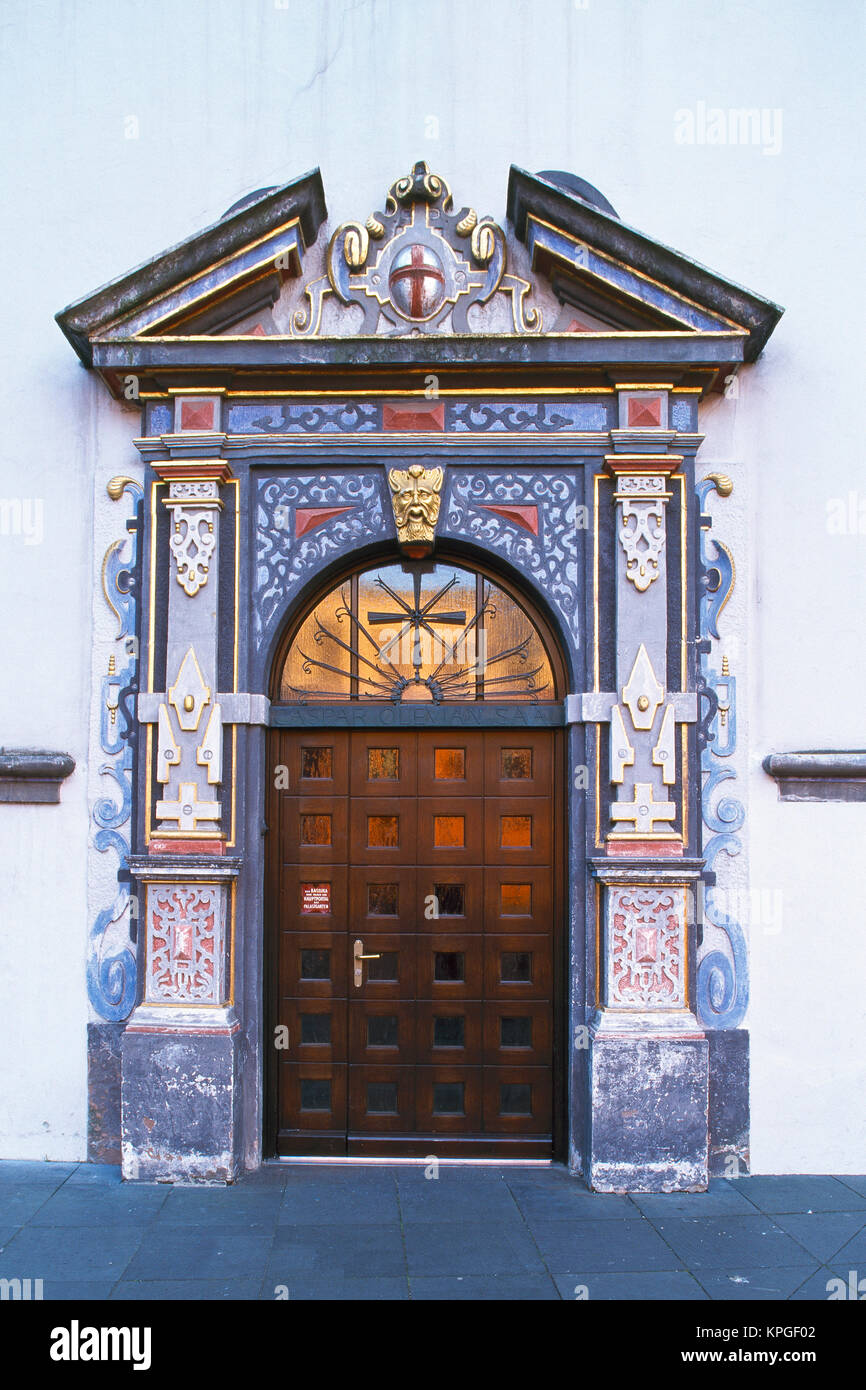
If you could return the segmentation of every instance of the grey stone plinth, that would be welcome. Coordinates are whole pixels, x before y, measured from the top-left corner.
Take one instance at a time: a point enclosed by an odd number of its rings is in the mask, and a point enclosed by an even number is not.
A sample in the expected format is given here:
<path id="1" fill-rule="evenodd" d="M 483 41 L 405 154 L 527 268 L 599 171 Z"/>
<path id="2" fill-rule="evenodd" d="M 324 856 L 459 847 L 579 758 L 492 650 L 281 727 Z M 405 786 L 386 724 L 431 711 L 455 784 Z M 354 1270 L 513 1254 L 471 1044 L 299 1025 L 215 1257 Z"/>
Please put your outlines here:
<path id="1" fill-rule="evenodd" d="M 605 1192 L 664 1192 L 705 1190 L 708 1182 L 708 1045 L 705 1037 L 648 1036 L 634 1037 L 597 1034 L 590 1041 L 590 1152 L 587 1177 L 593 1190 Z"/>
<path id="2" fill-rule="evenodd" d="M 232 1183 L 238 1175 L 241 1165 L 237 1112 L 240 1083 L 239 1051 L 240 1033 L 228 1010 L 198 1011 L 218 1015 L 198 1029 L 193 1010 L 182 1010 L 179 1019 L 151 1020 L 160 1010 L 139 1008 L 123 1036 L 121 1098 L 123 1175 L 125 1180 Z"/>

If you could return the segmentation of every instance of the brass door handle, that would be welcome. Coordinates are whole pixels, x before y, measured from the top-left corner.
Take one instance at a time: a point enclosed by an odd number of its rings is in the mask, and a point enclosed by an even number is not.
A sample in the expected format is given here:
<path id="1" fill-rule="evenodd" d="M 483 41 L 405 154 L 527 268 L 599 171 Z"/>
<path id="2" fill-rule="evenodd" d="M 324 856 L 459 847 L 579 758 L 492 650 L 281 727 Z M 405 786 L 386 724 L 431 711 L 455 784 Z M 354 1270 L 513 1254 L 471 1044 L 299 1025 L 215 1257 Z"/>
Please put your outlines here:
<path id="1" fill-rule="evenodd" d="M 363 941 L 360 939 L 355 939 L 353 950 L 354 968 L 354 982 L 355 986 L 360 988 L 363 982 L 363 967 L 361 964 L 362 960 L 380 959 L 379 953 L 363 954 Z"/>

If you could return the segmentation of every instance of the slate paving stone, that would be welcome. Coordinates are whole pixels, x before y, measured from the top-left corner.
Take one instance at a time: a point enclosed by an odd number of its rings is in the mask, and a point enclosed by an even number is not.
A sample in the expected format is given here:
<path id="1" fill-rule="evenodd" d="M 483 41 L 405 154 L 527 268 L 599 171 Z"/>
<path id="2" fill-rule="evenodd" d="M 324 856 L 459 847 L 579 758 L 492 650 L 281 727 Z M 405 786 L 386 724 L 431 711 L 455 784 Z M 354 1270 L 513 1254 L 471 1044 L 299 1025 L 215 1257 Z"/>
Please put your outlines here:
<path id="1" fill-rule="evenodd" d="M 555 1189 L 545 1186 L 537 1187 L 530 1182 L 509 1183 L 512 1194 L 524 1218 L 531 1224 L 536 1220 L 573 1220 L 578 1219 L 609 1220 L 640 1219 L 640 1213 L 626 1196 L 593 1193 L 582 1187 Z"/>
<path id="2" fill-rule="evenodd" d="M 738 1190 L 761 1210 L 769 1213 L 845 1212 L 866 1209 L 866 1196 L 852 1196 L 852 1189 L 832 1176 L 787 1175 L 783 1176 L 746 1176 L 735 1180 Z"/>
<path id="3" fill-rule="evenodd" d="M 312 1182 L 350 1188 L 379 1186 L 383 1188 L 393 1186 L 398 1175 L 410 1165 L 383 1165 L 375 1164 L 368 1167 L 358 1164 L 288 1164 L 282 1165 L 286 1175 L 286 1189 L 304 1185 Z"/>
<path id="4" fill-rule="evenodd" d="M 60 1186 L 74 1171 L 77 1165 L 34 1161 L 1 1160 L 0 1165 L 0 1185 L 5 1184 L 21 1185 L 34 1184 Z"/>
<path id="5" fill-rule="evenodd" d="M 789 1296 L 790 1301 L 829 1302 L 831 1290 L 828 1286 L 836 1277 L 844 1277 L 846 1302 L 850 1291 L 847 1271 L 844 1276 L 838 1275 L 831 1269 L 826 1266 L 822 1266 L 795 1290 Z M 862 1291 L 866 1295 L 866 1283 Z"/>
<path id="6" fill-rule="evenodd" d="M 782 1267 L 794 1267 L 810 1264 L 804 1250 L 767 1215 L 703 1218 L 653 1218 L 653 1226 L 677 1254 L 684 1265 L 692 1270 Z"/>
<path id="7" fill-rule="evenodd" d="M 563 1300 L 578 1301 L 578 1291 L 589 1301 L 708 1301 L 709 1296 L 693 1276 L 684 1270 L 660 1271 L 566 1274 L 557 1274 L 554 1279 Z"/>
<path id="8" fill-rule="evenodd" d="M 814 1263 L 778 1269 L 739 1267 L 732 1266 L 725 1270 L 696 1270 L 695 1275 L 712 1300 L 764 1301 L 789 1299 L 798 1288 L 815 1273 L 818 1266 Z"/>
<path id="9" fill-rule="evenodd" d="M 409 1301 L 408 1283 L 405 1275 L 401 1277 L 394 1276 L 358 1278 L 336 1275 L 328 1277 L 301 1275 L 289 1284 L 289 1301 Z M 261 1298 L 274 1299 L 273 1290 L 268 1290 Z"/>
<path id="10" fill-rule="evenodd" d="M 735 1182 L 724 1179 L 715 1179 L 710 1182 L 708 1190 L 703 1193 L 631 1194 L 631 1200 L 641 1213 L 649 1218 L 662 1217 L 710 1217 L 718 1215 L 754 1215 L 755 1208 Z"/>
<path id="11" fill-rule="evenodd" d="M 378 1184 L 360 1184 L 355 1187 L 311 1182 L 287 1188 L 283 1193 L 277 1216 L 278 1226 L 297 1225 L 330 1225 L 397 1223 L 400 1215 L 396 1185 L 392 1180 L 387 1186 Z"/>
<path id="12" fill-rule="evenodd" d="M 274 1227 L 282 1199 L 282 1188 L 212 1189 L 183 1187 L 174 1188 L 163 1194 L 163 1200 L 156 1217 L 156 1224 L 161 1228 L 166 1225 L 203 1226 L 214 1223 L 221 1227 L 236 1226 Z"/>
<path id="13" fill-rule="evenodd" d="M 124 1273 L 130 1281 L 164 1279 L 205 1279 L 262 1277 L 271 1249 L 273 1238 L 271 1229 L 252 1228 L 241 1224 L 216 1229 L 211 1225 L 152 1228 L 144 1234 L 140 1247 Z"/>
<path id="14" fill-rule="evenodd" d="M 778 1215 L 774 1217 L 775 1223 L 800 1243 L 808 1252 L 819 1260 L 826 1262 L 834 1256 L 866 1226 L 866 1212 L 854 1213 L 829 1213 Z"/>
<path id="15" fill-rule="evenodd" d="M 245 1171 L 234 1186 L 263 1188 L 278 1187 L 285 1187 L 288 1175 L 286 1165 L 274 1162 L 268 1162 L 263 1164 L 257 1169 Z"/>
<path id="16" fill-rule="evenodd" d="M 441 1171 L 439 1179 L 425 1179 L 421 1173 L 399 1178 L 398 1183 L 400 1211 L 404 1222 L 448 1222 L 485 1219 L 493 1221 L 522 1221 L 520 1210 L 506 1184 L 500 1181 L 475 1180 L 470 1182 L 454 1181 L 452 1174 Z"/>
<path id="17" fill-rule="evenodd" d="M 835 1267 L 843 1264 L 848 1268 L 859 1268 L 860 1274 L 866 1278 L 866 1228 L 862 1229 L 836 1251 L 832 1257 L 827 1257 L 825 1262 Z"/>
<path id="18" fill-rule="evenodd" d="M 133 1184 L 102 1186 L 81 1184 L 71 1187 L 67 1184 L 55 1192 L 34 1212 L 29 1221 L 31 1227 L 70 1226 L 132 1225 L 139 1221 L 146 1226 L 157 1214 L 168 1198 L 165 1190 L 149 1186 L 140 1188 Z"/>
<path id="19" fill-rule="evenodd" d="M 29 1183 L 16 1187 L 7 1184 L 0 1186 L 0 1222 L 5 1226 L 20 1226 L 31 1220 L 54 1195 L 59 1190 L 50 1185 Z"/>
<path id="20" fill-rule="evenodd" d="M 35 1277 L 90 1281 L 110 1277 L 119 1278 L 142 1242 L 144 1230 L 141 1225 L 118 1225 L 102 1227 L 23 1227 L 0 1252 L 0 1277 Z"/>
<path id="21" fill-rule="evenodd" d="M 538 1166 L 517 1164 L 503 1166 L 500 1170 L 503 1179 L 509 1186 L 513 1183 L 530 1183 L 537 1188 L 551 1188 L 561 1190 L 578 1190 L 588 1194 L 590 1191 L 582 1176 L 573 1174 L 562 1164 L 552 1163 Z"/>
<path id="22" fill-rule="evenodd" d="M 862 1268 L 852 1268 L 848 1266 L 841 1266 L 835 1258 L 826 1268 L 823 1291 L 816 1290 L 816 1297 L 819 1301 L 852 1303 L 866 1301 L 866 1272 Z M 863 1310 L 849 1310 L 849 1315 L 853 1312 L 856 1317 Z"/>
<path id="23" fill-rule="evenodd" d="M 365 1225 L 302 1225 L 277 1227 L 264 1279 L 266 1285 L 288 1284 L 291 1290 L 292 1279 L 305 1275 L 317 1276 L 372 1277 L 406 1276 L 406 1265 L 400 1227 L 396 1222 L 390 1225 L 381 1223 Z"/>
<path id="24" fill-rule="evenodd" d="M 59 1279 L 51 1277 L 43 1281 L 43 1301 L 104 1301 L 109 1298 L 116 1282 L 113 1278 L 88 1280 L 74 1279 Z"/>
<path id="25" fill-rule="evenodd" d="M 544 1265 L 534 1242 L 524 1224 L 465 1220 L 461 1222 L 413 1222 L 404 1224 L 406 1255 L 410 1277 L 434 1276 L 515 1274 L 520 1271 L 538 1274 L 544 1273 Z"/>
<path id="26" fill-rule="evenodd" d="M 248 1278 L 205 1279 L 175 1279 L 137 1280 L 123 1279 L 114 1287 L 110 1295 L 111 1301 L 156 1301 L 163 1302 L 240 1300 L 249 1301 L 258 1299 L 261 1281 L 258 1277 Z"/>
<path id="27" fill-rule="evenodd" d="M 271 1164 L 233 1185 L 123 1183 L 115 1165 L 0 1163 L 0 1278 L 42 1279 L 45 1300 L 275 1300 L 278 1284 L 296 1301 L 510 1301 L 575 1299 L 575 1286 L 587 1286 L 589 1300 L 828 1300 L 827 1280 L 842 1278 L 847 1297 L 850 1270 L 866 1296 L 866 1177 L 813 1176 L 713 1180 L 707 1194 L 596 1194 L 559 1164 L 536 1168 L 440 1165 L 438 1178 L 424 1178 L 425 1164 Z"/>
<path id="28" fill-rule="evenodd" d="M 548 1269 L 554 1273 L 578 1270 L 580 1275 L 575 1282 L 586 1282 L 586 1275 L 600 1272 L 625 1271 L 680 1270 L 684 1264 L 648 1222 L 639 1218 L 617 1222 L 608 1220 L 534 1221 L 531 1229 Z"/>
<path id="29" fill-rule="evenodd" d="M 496 1275 L 489 1277 L 468 1275 L 445 1277 L 411 1277 L 410 1284 L 412 1301 L 560 1301 L 560 1295 L 552 1278 L 548 1275 Z"/>
<path id="30" fill-rule="evenodd" d="M 87 1186 L 106 1187 L 123 1185 L 122 1172 L 120 1165 L 80 1163 L 69 1176 L 66 1182 L 66 1186 Z M 162 1184 L 149 1184 L 135 1183 L 134 1187 L 162 1187 Z"/>

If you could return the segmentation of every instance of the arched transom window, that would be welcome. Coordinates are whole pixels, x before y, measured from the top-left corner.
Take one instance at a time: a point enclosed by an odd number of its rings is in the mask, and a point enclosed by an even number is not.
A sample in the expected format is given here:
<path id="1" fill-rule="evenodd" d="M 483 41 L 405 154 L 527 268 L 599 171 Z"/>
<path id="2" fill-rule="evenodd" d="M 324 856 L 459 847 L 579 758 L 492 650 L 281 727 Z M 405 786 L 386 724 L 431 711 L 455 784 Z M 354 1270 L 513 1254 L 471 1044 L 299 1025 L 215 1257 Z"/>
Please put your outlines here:
<path id="1" fill-rule="evenodd" d="M 285 703 L 357 701 L 401 702 L 512 701 L 551 701 L 557 698 L 549 653 L 537 624 L 514 596 L 478 572 L 443 562 L 394 562 L 374 567 L 345 578 L 316 603 L 295 633 L 282 667 L 278 699 Z"/>

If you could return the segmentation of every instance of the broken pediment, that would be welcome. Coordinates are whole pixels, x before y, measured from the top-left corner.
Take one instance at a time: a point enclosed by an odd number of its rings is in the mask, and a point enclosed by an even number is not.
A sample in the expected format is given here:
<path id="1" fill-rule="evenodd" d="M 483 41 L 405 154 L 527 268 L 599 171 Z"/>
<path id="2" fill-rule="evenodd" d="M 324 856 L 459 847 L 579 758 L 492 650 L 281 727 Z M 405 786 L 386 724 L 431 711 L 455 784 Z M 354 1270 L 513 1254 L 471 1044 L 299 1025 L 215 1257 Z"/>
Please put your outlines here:
<path id="1" fill-rule="evenodd" d="M 550 171 L 535 175 L 511 166 L 504 226 L 468 205 L 456 206 L 445 179 L 421 162 L 391 184 L 382 209 L 330 228 L 318 169 L 280 188 L 263 190 L 240 201 L 217 223 L 66 309 L 56 318 L 87 366 L 95 365 L 118 396 L 123 372 L 206 366 L 266 370 L 341 362 L 341 351 L 327 345 L 348 337 L 358 340 L 352 361 L 383 365 L 400 361 L 545 362 L 560 364 L 704 364 L 716 372 L 757 356 L 783 310 L 624 224 L 601 193 L 574 175 Z"/>

